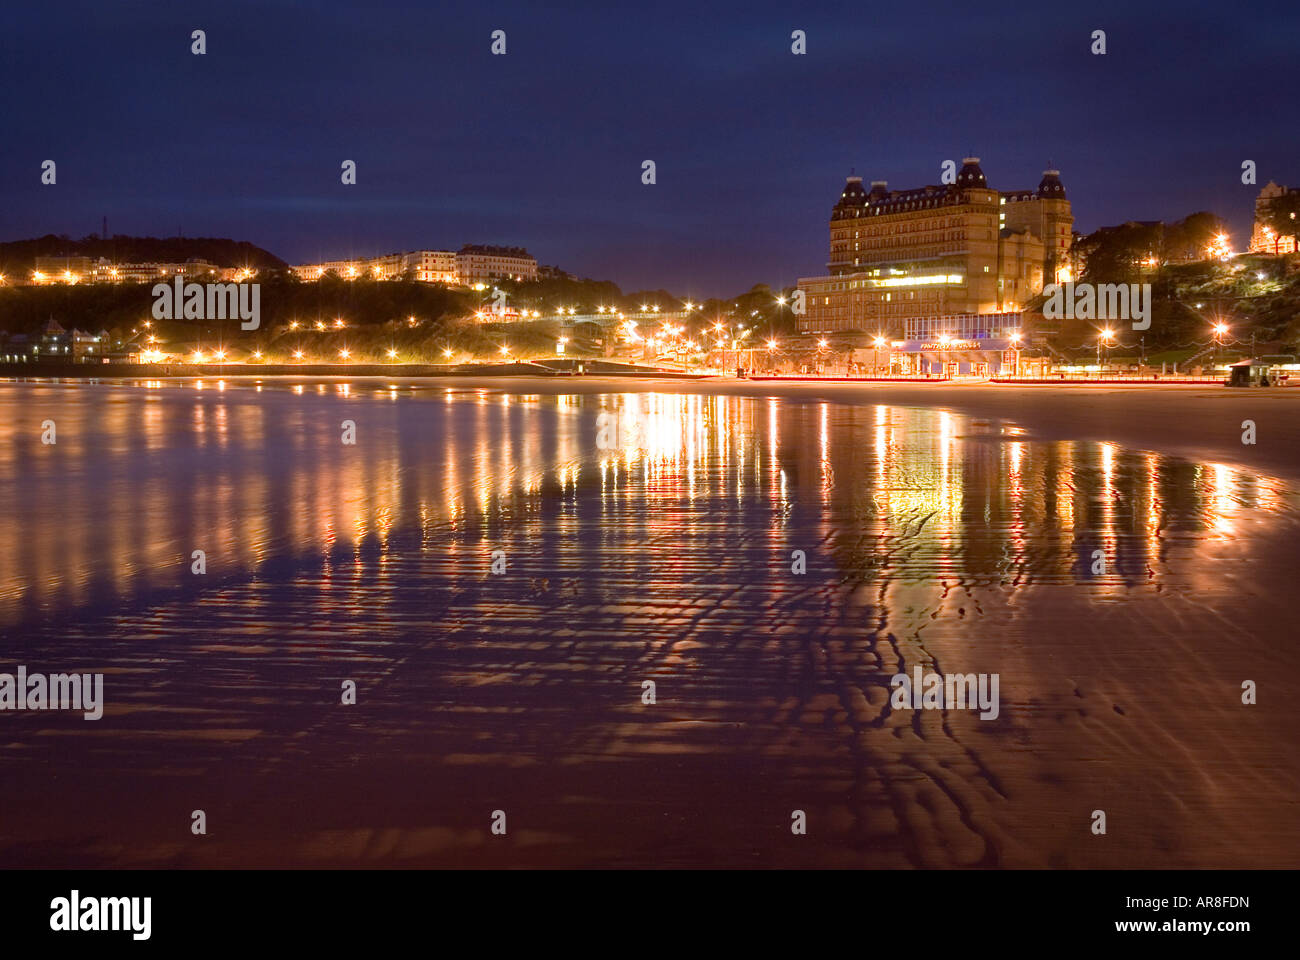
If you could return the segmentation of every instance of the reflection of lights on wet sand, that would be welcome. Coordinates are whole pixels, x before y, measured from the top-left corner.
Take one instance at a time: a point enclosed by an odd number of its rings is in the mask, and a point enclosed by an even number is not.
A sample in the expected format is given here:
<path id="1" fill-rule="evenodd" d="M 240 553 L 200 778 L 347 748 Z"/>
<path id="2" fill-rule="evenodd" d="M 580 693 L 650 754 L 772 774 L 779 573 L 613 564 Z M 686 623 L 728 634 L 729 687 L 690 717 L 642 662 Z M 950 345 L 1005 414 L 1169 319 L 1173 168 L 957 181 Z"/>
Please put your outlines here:
<path id="1" fill-rule="evenodd" d="M 940 533 L 947 534 L 951 532 L 953 518 L 961 513 L 961 491 L 958 485 L 954 484 L 951 467 L 955 428 L 954 417 L 946 411 L 939 411 L 939 472 L 937 492 L 941 506 L 939 527 Z"/>
<path id="2" fill-rule="evenodd" d="M 828 502 L 833 479 L 830 461 L 829 416 L 829 403 L 822 402 L 819 406 L 819 441 L 821 488 L 823 504 Z"/>
<path id="3" fill-rule="evenodd" d="M 874 442 L 876 489 L 874 493 L 874 498 L 878 498 L 883 487 L 889 462 L 888 435 L 886 420 L 885 408 L 878 405 L 876 409 L 874 432 Z"/>
<path id="4" fill-rule="evenodd" d="M 492 448 L 500 444 L 499 440 L 490 428 L 486 408 L 488 399 L 486 390 L 479 390 L 478 395 L 472 436 L 478 438 L 473 461 L 473 490 L 476 496 L 479 513 L 483 515 L 487 514 L 490 503 L 491 489 L 489 473 L 490 453 Z M 488 444 L 491 437 L 492 443 Z"/>
<path id="5" fill-rule="evenodd" d="M 768 424 L 768 458 L 772 468 L 772 476 L 775 480 L 775 472 L 778 467 L 779 435 L 778 427 L 779 421 L 779 405 L 777 400 L 769 399 L 767 404 Z"/>
<path id="6" fill-rule="evenodd" d="M 1233 494 L 1235 474 L 1229 467 L 1221 464 L 1209 464 L 1213 493 L 1210 503 L 1210 518 L 1214 530 L 1221 535 L 1227 536 L 1232 534 L 1235 528 L 1232 521 L 1238 511 L 1239 503 Z"/>
<path id="7" fill-rule="evenodd" d="M 1101 467 L 1105 481 L 1109 484 L 1113 478 L 1115 467 L 1116 448 L 1114 444 L 1106 442 L 1100 443 L 1101 463 Z"/>
<path id="8" fill-rule="evenodd" d="M 1099 535 L 1100 539 L 1099 547 L 1104 550 L 1107 560 L 1107 573 L 1113 576 L 1118 572 L 1118 545 L 1116 537 L 1115 519 L 1116 515 L 1115 504 L 1115 463 L 1117 449 L 1114 444 L 1104 442 L 1099 445 L 1101 480 L 1100 498 L 1101 502 Z"/>
<path id="9" fill-rule="evenodd" d="M 785 505 L 817 511 L 818 457 L 833 480 L 835 511 L 871 497 L 877 507 L 864 521 L 873 531 L 920 545 L 910 568 L 945 575 L 975 571 L 991 542 L 999 572 L 1011 565 L 1033 576 L 1075 577 L 1079 558 L 1105 545 L 1111 578 L 1100 589 L 1129 589 L 1116 580 L 1148 577 L 1139 563 L 1183 577 L 1176 564 L 1161 567 L 1162 550 L 1188 550 L 1186 533 L 1203 543 L 1255 532 L 1245 519 L 1258 509 L 1290 511 L 1293 496 L 1281 481 L 1251 476 L 1218 463 L 1194 466 L 1105 444 L 1076 443 L 963 438 L 965 419 L 875 404 L 874 410 L 836 406 L 832 428 L 827 404 L 794 404 L 766 399 L 766 424 L 758 400 L 645 394 L 636 399 L 613 394 L 599 401 L 638 428 L 629 439 L 637 469 L 622 472 L 622 449 L 599 470 L 607 519 L 662 534 L 678 517 L 664 508 L 734 511 L 737 498 L 773 511 L 772 530 L 784 534 Z M 379 535 L 381 540 L 417 519 L 432 550 L 440 550 L 447 523 L 475 514 L 504 517 L 520 507 L 502 498 L 523 494 L 531 504 L 556 484 L 565 492 L 557 522 L 576 525 L 575 497 L 594 493 L 597 456 L 591 446 L 592 397 L 515 398 L 478 404 L 464 388 L 445 389 L 443 406 L 424 402 L 421 411 L 446 414 L 434 435 L 448 438 L 426 472 L 411 468 L 394 445 L 376 459 L 308 457 L 315 448 L 336 449 L 337 433 L 309 419 L 313 410 L 349 395 L 339 384 L 321 400 L 286 403 L 304 422 L 283 433 L 272 402 L 283 388 L 269 384 L 263 406 L 241 406 L 238 381 L 146 381 L 138 409 L 119 424 L 107 420 L 105 432 L 144 451 L 172 447 L 178 434 L 202 448 L 256 449 L 287 436 L 295 448 L 295 468 L 285 484 L 294 507 L 286 524 L 258 516 L 275 492 L 249 475 L 216 471 L 185 494 L 144 486 L 140 501 L 158 504 L 157 513 L 196 518 L 253 566 L 274 552 L 275 537 L 307 545 Z M 134 518 L 112 506 L 104 522 L 123 544 L 117 576 L 125 587 L 133 570 L 157 569 L 162 561 L 155 553 L 178 539 L 171 522 L 145 537 L 135 534 Z M 63 559 L 79 542 L 66 530 L 63 554 L 46 553 L 31 566 L 49 581 L 14 590 L 75 592 L 92 571 Z M 398 388 L 394 385 L 359 387 L 368 400 Z M 20 522 L 8 539 L 20 546 L 31 531 Z M 302 397 L 304 384 L 292 384 L 289 395 Z"/>
<path id="10" fill-rule="evenodd" d="M 700 401 L 698 397 L 692 397 L 687 400 L 686 410 L 691 429 L 686 431 L 686 463 L 688 495 L 693 504 L 696 494 L 696 457 L 701 443 L 699 438 L 700 428 Z"/>
<path id="11" fill-rule="evenodd" d="M 1255 506 L 1261 509 L 1274 510 L 1281 508 L 1282 493 L 1277 482 L 1271 479 L 1262 477 L 1257 479 Z"/>
<path id="12" fill-rule="evenodd" d="M 1010 472 L 1012 477 L 1015 478 L 1017 485 L 1019 484 L 1025 450 L 1025 444 L 1022 442 L 1009 442 L 1007 446 L 1010 462 Z"/>
<path id="13" fill-rule="evenodd" d="M 1154 454 L 1147 453 L 1144 458 L 1147 476 L 1146 523 L 1148 530 L 1154 532 L 1158 528 L 1160 507 L 1161 503 L 1159 495 L 1159 473 L 1160 459 Z M 1154 541 L 1154 535 L 1150 538 Z"/>
<path id="14" fill-rule="evenodd" d="M 1146 479 L 1145 514 L 1144 523 L 1145 529 L 1142 539 L 1145 549 L 1145 557 L 1148 579 L 1152 579 L 1160 565 L 1160 555 L 1161 549 L 1159 528 L 1161 520 L 1162 505 L 1159 494 L 1159 473 L 1161 461 L 1157 455 L 1147 452 L 1143 457 Z M 1136 533 L 1137 508 L 1135 504 L 1134 528 Z"/>
<path id="15" fill-rule="evenodd" d="M 1059 518 L 1062 532 L 1073 538 L 1075 485 L 1074 481 L 1074 445 L 1069 442 L 1059 444 L 1060 460 L 1055 491 L 1056 503 L 1056 511 Z"/>
<path id="16" fill-rule="evenodd" d="M 445 461 L 443 492 L 443 501 L 448 518 L 452 520 L 458 519 L 463 513 L 464 509 L 459 496 L 460 488 L 458 462 L 456 456 L 458 446 L 453 443 L 448 443 L 443 446 Z M 444 406 L 444 433 L 450 433 L 451 427 L 447 425 L 451 418 L 452 409 Z M 452 399 L 448 390 L 447 400 Z"/>
<path id="17" fill-rule="evenodd" d="M 1010 530 L 1011 539 L 1015 542 L 1017 549 L 1016 561 L 1020 561 L 1020 554 L 1025 544 L 1025 508 L 1024 462 L 1026 443 L 1014 441 L 1007 444 L 1007 450 L 1010 463 L 1009 476 L 1011 507 L 1012 512 Z"/>

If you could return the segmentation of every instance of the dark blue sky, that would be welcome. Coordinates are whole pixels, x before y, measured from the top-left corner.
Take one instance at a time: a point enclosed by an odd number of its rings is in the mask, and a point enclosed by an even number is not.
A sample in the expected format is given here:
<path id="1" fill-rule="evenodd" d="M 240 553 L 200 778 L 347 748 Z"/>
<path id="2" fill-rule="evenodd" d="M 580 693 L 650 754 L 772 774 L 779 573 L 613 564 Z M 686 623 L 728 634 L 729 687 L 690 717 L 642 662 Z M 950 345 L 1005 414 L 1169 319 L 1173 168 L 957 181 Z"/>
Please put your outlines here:
<path id="1" fill-rule="evenodd" d="M 1256 188 L 1240 185 L 1241 161 L 1257 161 L 1259 182 L 1300 183 L 1300 115 L 1296 95 L 1300 3 L 852 3 L 645 4 L 260 2 L 11 5 L 0 33 L 4 142 L 0 157 L 0 239 L 98 232 L 103 214 L 112 233 L 235 237 L 250 240 L 294 262 L 478 242 L 526 245 L 540 261 L 634 288 L 663 286 L 696 296 L 733 293 L 759 281 L 778 285 L 825 271 L 827 217 L 849 168 L 899 189 L 938 182 L 941 161 L 976 152 L 994 188 L 1035 187 L 1049 158 L 1060 168 L 1080 230 L 1129 219 L 1175 218 L 1205 208 L 1226 216 L 1243 247 Z M 1107 30 L 1107 56 L 1090 55 L 1090 32 Z M 507 30 L 508 54 L 490 55 L 490 33 Z M 792 56 L 790 32 L 807 31 L 808 55 Z M 40 164 L 58 162 L 58 185 L 40 185 Z M 340 184 L 340 163 L 358 162 L 357 186 Z M 207 55 L 189 53 L 194 28 L 207 30 Z M 644 159 L 657 161 L 657 185 L 639 182 Z"/>

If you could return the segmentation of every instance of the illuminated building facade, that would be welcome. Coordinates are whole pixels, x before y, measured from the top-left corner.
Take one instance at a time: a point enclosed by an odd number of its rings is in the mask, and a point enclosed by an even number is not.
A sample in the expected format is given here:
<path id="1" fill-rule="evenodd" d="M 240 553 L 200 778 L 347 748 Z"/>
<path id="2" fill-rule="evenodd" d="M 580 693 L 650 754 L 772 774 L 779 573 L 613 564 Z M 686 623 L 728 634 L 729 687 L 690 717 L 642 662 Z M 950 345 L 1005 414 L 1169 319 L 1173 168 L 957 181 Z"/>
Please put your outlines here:
<path id="1" fill-rule="evenodd" d="M 461 283 L 468 285 L 500 279 L 511 279 L 519 281 L 536 280 L 538 275 L 537 261 L 523 248 L 482 245 L 466 245 L 456 254 L 457 272 Z"/>
<path id="2" fill-rule="evenodd" d="M 67 283 L 86 282 L 95 263 L 91 258 L 82 256 L 71 257 L 36 257 L 31 281 L 36 284 Z"/>
<path id="3" fill-rule="evenodd" d="M 451 251 L 422 250 L 404 254 L 404 269 L 413 271 L 415 279 L 424 282 L 434 282 L 454 285 L 460 283 L 456 254 Z"/>
<path id="4" fill-rule="evenodd" d="M 1058 171 L 1046 170 L 1037 189 L 1002 192 L 990 188 L 977 158 L 965 158 L 953 184 L 890 192 L 885 181 L 873 181 L 868 192 L 859 177 L 849 177 L 830 218 L 830 255 L 825 276 L 799 279 L 798 285 L 805 295 L 805 312 L 800 318 L 800 331 L 813 334 L 859 332 L 899 337 L 906 318 L 1015 311 L 1040 292 L 1046 282 L 1067 278 L 1073 218 Z"/>
<path id="5" fill-rule="evenodd" d="M 1273 228 L 1265 222 L 1264 216 L 1271 202 L 1294 191 L 1271 181 L 1261 189 L 1255 203 L 1255 215 L 1251 241 L 1249 250 L 1253 253 L 1280 254 L 1288 254 L 1296 252 L 1297 237 L 1294 233 L 1290 235 L 1278 235 Z"/>
<path id="6" fill-rule="evenodd" d="M 32 282 L 39 285 L 51 284 L 149 282 L 168 280 L 177 275 L 199 278 L 210 278 L 220 273 L 220 269 L 210 262 L 196 259 L 183 262 L 159 262 L 115 263 L 104 258 L 94 259 L 88 257 L 74 256 L 70 257 L 36 257 L 31 277 Z"/>
<path id="7" fill-rule="evenodd" d="M 979 376 L 1013 375 L 1019 371 L 1020 352 L 1024 342 L 1021 312 L 1003 312 L 907 318 L 903 323 L 903 339 L 891 342 L 891 364 L 896 362 L 901 373 L 916 375 Z"/>
<path id="8" fill-rule="evenodd" d="M 384 280 L 397 279 L 409 274 L 417 281 L 469 286 L 501 279 L 534 280 L 538 277 L 537 261 L 522 248 L 475 245 L 467 245 L 459 251 L 433 250 L 420 250 L 367 258 L 359 258 L 295 266 L 290 269 L 301 280 L 318 280 L 330 271 L 345 279 L 367 278 Z"/>
<path id="9" fill-rule="evenodd" d="M 222 269 L 207 261 L 194 260 L 181 263 L 142 262 L 134 263 L 113 263 L 101 258 L 91 271 L 94 282 L 156 282 L 169 279 L 176 275 L 199 279 L 206 278 L 210 279 L 220 274 Z"/>

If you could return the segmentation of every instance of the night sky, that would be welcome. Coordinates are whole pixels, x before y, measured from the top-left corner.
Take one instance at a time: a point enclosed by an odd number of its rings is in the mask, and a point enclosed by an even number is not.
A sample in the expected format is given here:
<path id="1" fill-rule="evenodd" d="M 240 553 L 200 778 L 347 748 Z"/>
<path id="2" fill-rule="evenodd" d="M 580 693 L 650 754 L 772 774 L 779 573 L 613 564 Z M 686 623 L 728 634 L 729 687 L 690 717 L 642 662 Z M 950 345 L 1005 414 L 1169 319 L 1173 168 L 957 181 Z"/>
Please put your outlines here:
<path id="1" fill-rule="evenodd" d="M 703 4 L 341 3 L 339 2 L 11 4 L 0 33 L 4 134 L 0 160 L 0 239 L 97 233 L 106 214 L 111 234 L 227 236 L 249 240 L 294 263 L 476 242 L 524 245 L 542 262 L 632 288 L 664 287 L 695 296 L 732 294 L 761 281 L 781 286 L 825 271 L 828 214 L 850 169 L 899 189 L 939 182 L 940 163 L 975 152 L 994 189 L 1034 188 L 1049 159 L 1060 169 L 1080 231 L 1129 219 L 1171 219 L 1205 208 L 1228 218 L 1237 250 L 1246 246 L 1255 187 L 1240 184 L 1241 161 L 1256 160 L 1259 182 L 1300 183 L 1300 111 L 1296 96 L 1300 3 L 1087 3 Z M 1108 55 L 1090 55 L 1090 33 L 1106 29 Z M 40 164 L 57 161 L 58 185 L 40 185 Z M 358 185 L 340 184 L 340 163 L 357 161 Z M 490 33 L 507 31 L 507 55 L 490 55 Z M 790 33 L 806 30 L 808 55 L 792 56 Z M 190 31 L 207 32 L 207 55 L 191 55 Z M 657 185 L 640 183 L 645 158 L 657 161 Z"/>

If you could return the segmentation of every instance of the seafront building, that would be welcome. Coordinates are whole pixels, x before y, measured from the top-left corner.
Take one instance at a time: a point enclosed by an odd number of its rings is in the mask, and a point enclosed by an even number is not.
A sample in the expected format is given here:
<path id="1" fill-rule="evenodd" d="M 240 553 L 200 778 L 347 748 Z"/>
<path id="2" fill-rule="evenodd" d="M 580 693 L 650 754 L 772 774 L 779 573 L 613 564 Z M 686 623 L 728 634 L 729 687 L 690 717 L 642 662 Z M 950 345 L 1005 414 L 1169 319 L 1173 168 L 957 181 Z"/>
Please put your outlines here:
<path id="1" fill-rule="evenodd" d="M 519 281 L 538 279 L 537 261 L 524 248 L 481 245 L 465 245 L 456 255 L 457 270 L 460 284 L 467 285 L 501 279 L 509 279 Z"/>
<path id="2" fill-rule="evenodd" d="M 301 280 L 312 281 L 332 273 L 344 279 L 366 278 L 388 280 L 410 276 L 418 281 L 463 286 L 486 285 L 499 280 L 529 281 L 539 278 L 538 262 L 523 248 L 467 244 L 458 251 L 420 250 L 369 257 L 322 262 L 291 267 L 291 272 Z M 170 280 L 177 276 L 200 281 L 238 281 L 252 278 L 256 271 L 241 267 L 220 267 L 205 260 L 193 259 L 182 262 L 116 262 L 84 256 L 37 257 L 30 275 L 15 281 L 39 285 L 91 283 L 152 283 Z"/>
<path id="3" fill-rule="evenodd" d="M 465 245 L 458 251 L 434 250 L 419 250 L 368 258 L 358 258 L 295 266 L 290 269 L 301 280 L 316 280 L 331 272 L 344 279 L 369 278 L 387 280 L 409 275 L 418 281 L 464 286 L 489 283 L 498 280 L 524 281 L 538 279 L 538 262 L 524 248 L 483 245 Z"/>
<path id="4" fill-rule="evenodd" d="M 36 285 L 92 283 L 156 282 L 169 280 L 176 276 L 199 279 L 215 279 L 231 272 L 204 260 L 193 259 L 183 262 L 154 262 L 122 263 L 82 256 L 63 257 L 36 257 L 29 282 Z M 239 268 L 231 268 L 235 273 L 239 272 Z"/>
<path id="5" fill-rule="evenodd" d="M 953 184 L 890 192 L 885 181 L 874 181 L 867 192 L 860 177 L 849 177 L 829 219 L 830 253 L 826 275 L 799 279 L 798 285 L 805 295 L 806 313 L 800 318 L 800 329 L 813 334 L 860 332 L 898 336 L 907 317 L 1015 311 L 1039 293 L 1045 283 L 1065 278 L 1074 218 L 1057 170 L 1046 170 L 1036 190 L 998 191 L 990 188 L 977 158 L 965 158 Z"/>
<path id="6" fill-rule="evenodd" d="M 303 281 L 317 280 L 331 272 L 343 279 L 371 278 L 384 280 L 399 279 L 409 273 L 418 281 L 458 284 L 458 275 L 455 253 L 450 251 L 420 250 L 368 258 L 356 258 L 295 266 L 290 268 L 293 274 Z"/>
<path id="7" fill-rule="evenodd" d="M 1022 359 L 1021 352 L 1027 344 L 1022 312 L 988 313 L 907 318 L 904 322 L 902 338 L 888 344 L 892 367 L 904 375 L 949 376 L 982 376 L 1008 375 L 1023 372 L 1026 365 L 1041 367 L 1043 361 Z"/>
<path id="8" fill-rule="evenodd" d="M 1026 342 L 1031 334 L 1017 318 L 1046 283 L 1071 280 L 1072 212 L 1058 170 L 1046 169 L 1037 188 L 1006 191 L 991 189 L 976 157 L 967 157 L 951 184 L 890 191 L 885 181 L 874 181 L 864 190 L 861 177 L 849 176 L 829 220 L 829 256 L 826 275 L 799 279 L 797 288 L 804 293 L 805 313 L 798 319 L 801 333 L 858 342 L 869 354 L 885 341 L 901 354 L 897 364 L 910 370 L 939 362 L 934 355 L 949 351 L 963 354 L 956 367 L 961 372 L 998 372 L 1008 361 L 1008 337 L 993 332 L 1015 330 Z M 944 318 L 932 339 L 919 333 Z M 997 314 L 996 326 L 968 318 Z M 961 351 L 948 345 L 962 343 Z"/>

